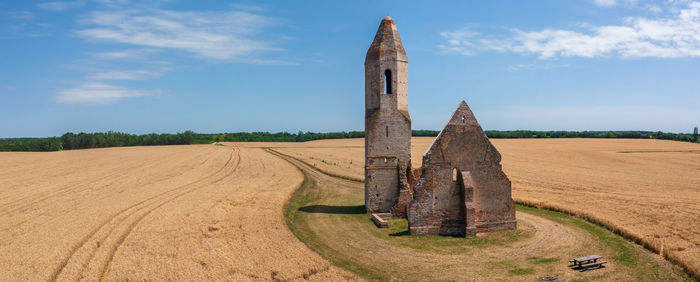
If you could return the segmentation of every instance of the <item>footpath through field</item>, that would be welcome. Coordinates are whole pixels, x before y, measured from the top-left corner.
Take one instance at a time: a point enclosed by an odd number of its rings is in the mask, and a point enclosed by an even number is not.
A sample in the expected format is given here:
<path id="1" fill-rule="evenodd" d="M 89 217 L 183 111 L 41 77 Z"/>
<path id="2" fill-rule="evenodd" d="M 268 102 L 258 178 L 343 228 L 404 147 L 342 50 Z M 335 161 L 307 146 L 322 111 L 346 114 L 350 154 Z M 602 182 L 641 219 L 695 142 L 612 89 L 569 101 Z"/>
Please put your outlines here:
<path id="1" fill-rule="evenodd" d="M 298 241 L 284 224 L 283 207 L 290 194 L 303 182 L 303 176 L 294 166 L 258 148 L 242 148 L 235 146 L 198 145 L 116 148 L 40 153 L 0 153 L 0 281 L 80 280 L 185 280 L 194 281 L 217 280 L 292 280 L 296 279 L 327 280 L 354 279 L 353 275 L 335 267 Z"/>

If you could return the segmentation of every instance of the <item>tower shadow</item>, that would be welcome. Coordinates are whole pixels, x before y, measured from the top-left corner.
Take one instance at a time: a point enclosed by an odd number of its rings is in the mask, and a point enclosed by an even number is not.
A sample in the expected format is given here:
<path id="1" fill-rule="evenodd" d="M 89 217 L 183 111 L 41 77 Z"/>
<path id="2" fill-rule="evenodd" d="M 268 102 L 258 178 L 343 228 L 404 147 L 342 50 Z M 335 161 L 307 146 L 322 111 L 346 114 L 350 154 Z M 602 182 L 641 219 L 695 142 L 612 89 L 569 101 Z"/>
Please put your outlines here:
<path id="1" fill-rule="evenodd" d="M 319 205 L 311 205 L 307 206 L 301 207 L 297 210 L 309 213 L 314 213 L 337 214 L 362 214 L 366 213 L 365 205 L 347 206 L 341 206 Z"/>

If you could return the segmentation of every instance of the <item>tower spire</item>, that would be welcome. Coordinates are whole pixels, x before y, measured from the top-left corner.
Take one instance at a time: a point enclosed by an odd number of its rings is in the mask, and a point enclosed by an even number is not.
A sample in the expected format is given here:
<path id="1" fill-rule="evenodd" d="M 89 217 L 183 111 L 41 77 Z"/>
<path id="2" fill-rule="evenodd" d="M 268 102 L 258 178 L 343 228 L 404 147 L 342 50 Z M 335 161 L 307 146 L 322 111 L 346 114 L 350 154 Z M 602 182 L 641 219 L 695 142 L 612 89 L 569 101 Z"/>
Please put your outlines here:
<path id="1" fill-rule="evenodd" d="M 391 55 L 397 60 L 407 62 L 406 53 L 404 49 L 396 26 L 394 20 L 388 16 L 382 20 L 371 45 L 368 50 L 366 58 L 366 62 L 372 60 L 378 60 L 380 56 Z"/>

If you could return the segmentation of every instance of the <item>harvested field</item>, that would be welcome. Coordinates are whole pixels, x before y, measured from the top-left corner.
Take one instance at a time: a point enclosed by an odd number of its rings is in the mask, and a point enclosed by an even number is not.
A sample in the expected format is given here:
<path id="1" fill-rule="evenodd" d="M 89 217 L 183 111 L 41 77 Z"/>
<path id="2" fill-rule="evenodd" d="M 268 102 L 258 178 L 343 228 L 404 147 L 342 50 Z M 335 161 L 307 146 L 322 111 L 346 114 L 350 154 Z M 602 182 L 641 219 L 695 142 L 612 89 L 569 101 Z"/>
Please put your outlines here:
<path id="1" fill-rule="evenodd" d="M 700 277 L 700 224 L 700 144 L 660 140 L 606 139 L 493 139 L 492 141 L 502 154 L 504 170 L 513 183 L 513 196 L 516 201 L 536 206 L 545 207 L 576 214 L 604 224 L 616 231 L 643 244 L 685 267 L 696 276 Z M 277 143 L 265 145 L 285 154 L 292 156 L 324 171 L 354 179 L 363 179 L 364 152 L 362 139 L 343 139 L 306 142 L 302 144 Z M 422 155 L 434 138 L 420 137 L 412 140 L 412 164 L 420 166 Z"/>
<path id="2" fill-rule="evenodd" d="M 115 148 L 43 153 L 0 153 L 0 270 L 0 280 L 99 280 L 180 280 L 315 279 L 322 280 L 355 279 L 354 275 L 337 268 L 297 240 L 284 224 L 283 207 L 289 196 L 303 181 L 302 173 L 292 165 L 265 151 L 261 147 L 277 147 L 279 151 L 301 159 L 318 168 L 351 178 L 362 178 L 363 154 L 362 139 L 326 140 L 302 143 L 227 143 L 223 146 L 210 145 Z M 697 269 L 699 231 L 696 219 L 700 212 L 700 161 L 698 144 L 649 140 L 569 139 L 537 140 L 493 140 L 503 156 L 504 169 L 512 181 L 514 197 L 520 201 L 586 215 L 642 239 L 668 256 Z M 537 244 L 546 232 L 565 233 L 586 242 L 597 242 L 568 227 L 553 227 L 531 215 L 526 215 L 521 207 L 523 233 L 485 238 L 499 248 Z M 529 277 L 541 271 L 558 271 L 552 263 L 574 253 L 563 252 L 560 258 L 532 251 L 530 257 L 488 266 L 499 277 Z M 400 236 L 371 232 L 379 245 L 397 249 L 404 243 L 414 250 L 426 247 Z M 661 278 L 673 275 L 651 259 L 638 260 L 634 260 Z M 420 164 L 420 157 L 433 139 L 414 138 L 413 163 Z M 612 265 L 604 270 L 610 278 L 636 277 Z M 324 229 L 319 225 L 307 229 L 335 236 L 343 235 L 345 229 Z M 352 206 L 362 203 L 340 197 L 325 204 Z M 598 245 L 600 252 L 616 259 L 620 256 L 604 245 Z M 440 240 L 434 244 L 451 245 L 446 251 L 455 251 L 455 243 Z M 371 223 L 363 218 L 353 223 L 357 228 Z M 562 246 L 571 242 L 561 239 L 551 246 Z M 334 213 L 308 213 L 324 218 Z M 352 270 L 353 265 L 333 260 Z M 354 189 L 361 192 L 361 184 L 354 183 Z M 469 273 L 455 262 L 452 266 Z M 487 277 L 482 273 L 474 272 L 475 277 Z M 424 261 L 430 256 L 420 254 Z M 377 269 L 391 266 L 376 265 Z"/>
<path id="3" fill-rule="evenodd" d="M 301 189 L 294 194 L 287 209 L 287 219 L 294 233 L 312 248 L 336 264 L 373 280 L 400 280 L 471 281 L 502 280 L 535 281 L 544 277 L 555 277 L 561 280 L 648 281 L 677 281 L 687 279 L 680 270 L 658 256 L 600 227 L 566 215 L 522 206 L 518 208 L 518 230 L 480 234 L 476 237 L 458 238 L 443 236 L 408 236 L 406 220 L 389 219 L 389 229 L 377 229 L 365 213 L 363 203 L 363 184 L 327 175 L 304 163 L 287 156 L 280 155 L 304 170 L 306 174 L 306 179 Z M 587 271 L 573 271 L 568 266 L 569 258 L 593 253 L 602 255 L 608 263 L 604 268 Z"/>
<path id="4" fill-rule="evenodd" d="M 79 280 L 244 280 L 301 279 L 324 280 L 355 279 L 353 275 L 335 267 L 298 241 L 285 225 L 282 208 L 289 196 L 303 181 L 302 175 L 294 166 L 260 149 L 231 146 L 200 145 L 117 148 L 41 153 L 0 153 L 0 281 Z"/>

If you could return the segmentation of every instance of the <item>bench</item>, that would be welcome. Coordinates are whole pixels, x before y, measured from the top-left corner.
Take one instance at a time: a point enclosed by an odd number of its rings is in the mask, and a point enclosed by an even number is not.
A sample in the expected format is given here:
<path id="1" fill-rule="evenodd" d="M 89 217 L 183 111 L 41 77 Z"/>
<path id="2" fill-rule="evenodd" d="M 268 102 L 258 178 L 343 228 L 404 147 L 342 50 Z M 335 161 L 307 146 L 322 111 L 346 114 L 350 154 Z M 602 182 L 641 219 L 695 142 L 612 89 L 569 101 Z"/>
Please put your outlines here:
<path id="1" fill-rule="evenodd" d="M 603 257 L 599 255 L 592 255 L 588 256 L 576 258 L 575 258 L 568 261 L 574 265 L 570 265 L 576 269 L 585 269 L 593 267 L 602 267 L 603 264 L 607 263 L 606 261 L 602 261 L 598 262 L 598 258 L 599 259 Z"/>

